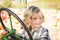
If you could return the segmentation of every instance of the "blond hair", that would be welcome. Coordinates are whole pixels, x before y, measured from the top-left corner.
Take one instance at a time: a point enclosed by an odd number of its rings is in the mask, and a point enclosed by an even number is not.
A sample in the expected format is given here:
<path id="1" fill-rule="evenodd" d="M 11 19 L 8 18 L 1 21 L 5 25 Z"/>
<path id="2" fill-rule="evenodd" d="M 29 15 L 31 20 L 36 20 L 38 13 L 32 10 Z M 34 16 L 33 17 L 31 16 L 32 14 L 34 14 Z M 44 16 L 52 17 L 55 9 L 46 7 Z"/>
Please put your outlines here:
<path id="1" fill-rule="evenodd" d="M 31 6 L 25 11 L 24 16 L 24 21 L 26 25 L 30 27 L 30 22 L 31 16 L 35 13 L 41 12 L 42 13 L 40 9 L 39 8 L 34 6 Z M 42 15 L 43 19 L 44 19 L 43 13 Z"/>

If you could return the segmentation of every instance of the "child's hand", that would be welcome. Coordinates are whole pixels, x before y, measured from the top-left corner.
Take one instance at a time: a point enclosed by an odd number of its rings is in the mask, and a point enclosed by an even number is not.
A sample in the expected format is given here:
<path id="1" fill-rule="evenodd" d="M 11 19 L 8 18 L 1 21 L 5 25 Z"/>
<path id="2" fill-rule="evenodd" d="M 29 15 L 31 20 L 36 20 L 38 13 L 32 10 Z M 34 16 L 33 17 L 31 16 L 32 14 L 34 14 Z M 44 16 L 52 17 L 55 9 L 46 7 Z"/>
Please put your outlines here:
<path id="1" fill-rule="evenodd" d="M 6 32 L 3 28 L 1 31 L 0 29 L 0 37 L 1 39 L 3 35 L 4 36 L 6 33 L 7 35 L 7 30 Z"/>

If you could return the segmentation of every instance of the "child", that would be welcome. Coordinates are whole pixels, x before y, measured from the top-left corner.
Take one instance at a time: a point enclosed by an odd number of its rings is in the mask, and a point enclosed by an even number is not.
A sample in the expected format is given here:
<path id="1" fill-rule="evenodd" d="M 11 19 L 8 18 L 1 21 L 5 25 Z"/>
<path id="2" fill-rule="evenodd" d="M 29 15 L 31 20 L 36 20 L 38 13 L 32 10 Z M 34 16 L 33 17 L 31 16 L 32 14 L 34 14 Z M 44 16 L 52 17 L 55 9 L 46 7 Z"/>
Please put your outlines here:
<path id="1" fill-rule="evenodd" d="M 24 17 L 24 21 L 26 24 L 28 26 L 33 38 L 33 40 L 50 40 L 48 32 L 48 29 L 47 29 L 43 27 L 42 28 L 42 24 L 44 21 L 44 17 L 41 11 L 38 7 L 32 6 L 31 6 L 25 11 L 24 15 L 25 13 Z M 26 39 L 27 37 L 27 40 L 29 40 L 29 37 L 27 36 L 26 32 L 24 32 L 25 34 L 24 35 Z"/>

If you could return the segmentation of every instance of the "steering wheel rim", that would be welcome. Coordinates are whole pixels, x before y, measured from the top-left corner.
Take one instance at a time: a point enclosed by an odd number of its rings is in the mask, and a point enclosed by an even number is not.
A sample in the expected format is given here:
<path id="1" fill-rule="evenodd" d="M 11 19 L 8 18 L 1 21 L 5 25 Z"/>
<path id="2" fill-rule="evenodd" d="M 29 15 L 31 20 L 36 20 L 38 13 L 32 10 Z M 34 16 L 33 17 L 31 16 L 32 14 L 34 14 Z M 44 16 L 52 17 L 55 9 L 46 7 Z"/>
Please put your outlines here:
<path id="1" fill-rule="evenodd" d="M 1 11 L 5 11 L 10 15 L 11 15 L 16 18 L 19 22 L 19 24 L 20 22 L 22 26 L 23 26 L 27 33 L 30 39 L 31 40 L 33 40 L 32 36 L 26 25 L 24 23 L 16 14 L 9 9 L 7 8 L 0 8 L 0 21 L 4 29 L 6 30 L 6 27 L 3 22 L 1 16 Z"/>

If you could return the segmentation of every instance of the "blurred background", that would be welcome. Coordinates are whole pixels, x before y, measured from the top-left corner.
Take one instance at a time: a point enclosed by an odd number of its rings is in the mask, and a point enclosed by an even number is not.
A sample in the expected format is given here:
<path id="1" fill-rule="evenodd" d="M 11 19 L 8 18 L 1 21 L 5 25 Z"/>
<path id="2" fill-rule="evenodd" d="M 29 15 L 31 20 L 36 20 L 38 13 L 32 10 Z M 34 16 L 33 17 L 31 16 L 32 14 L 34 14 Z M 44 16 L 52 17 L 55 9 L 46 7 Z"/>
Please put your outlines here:
<path id="1" fill-rule="evenodd" d="M 24 17 L 24 12 L 26 9 L 27 8 L 30 6 L 34 5 L 35 6 L 39 7 L 40 9 L 43 13 L 45 17 L 45 21 L 42 25 L 49 30 L 49 34 L 52 40 L 60 40 L 60 0 L 0 0 L 0 8 L 5 7 L 5 8 L 9 8 L 10 9 L 14 12 L 23 20 L 24 19 L 23 15 Z M 18 29 L 19 34 L 21 32 L 20 29 L 21 31 L 21 26 L 19 22 L 13 17 L 12 18 L 13 26 L 17 31 Z M 3 17 L 3 20 L 6 26 L 6 27 L 10 28 L 10 25 L 9 18 Z M 0 34 L 2 31 L 1 28 L 2 30 L 2 25 L 0 23 Z M 1 33 L 0 36 L 1 38 Z M 6 13 L 6 12 L 5 11 L 5 13 Z M 7 26 L 7 24 L 8 24 L 8 25 Z"/>

